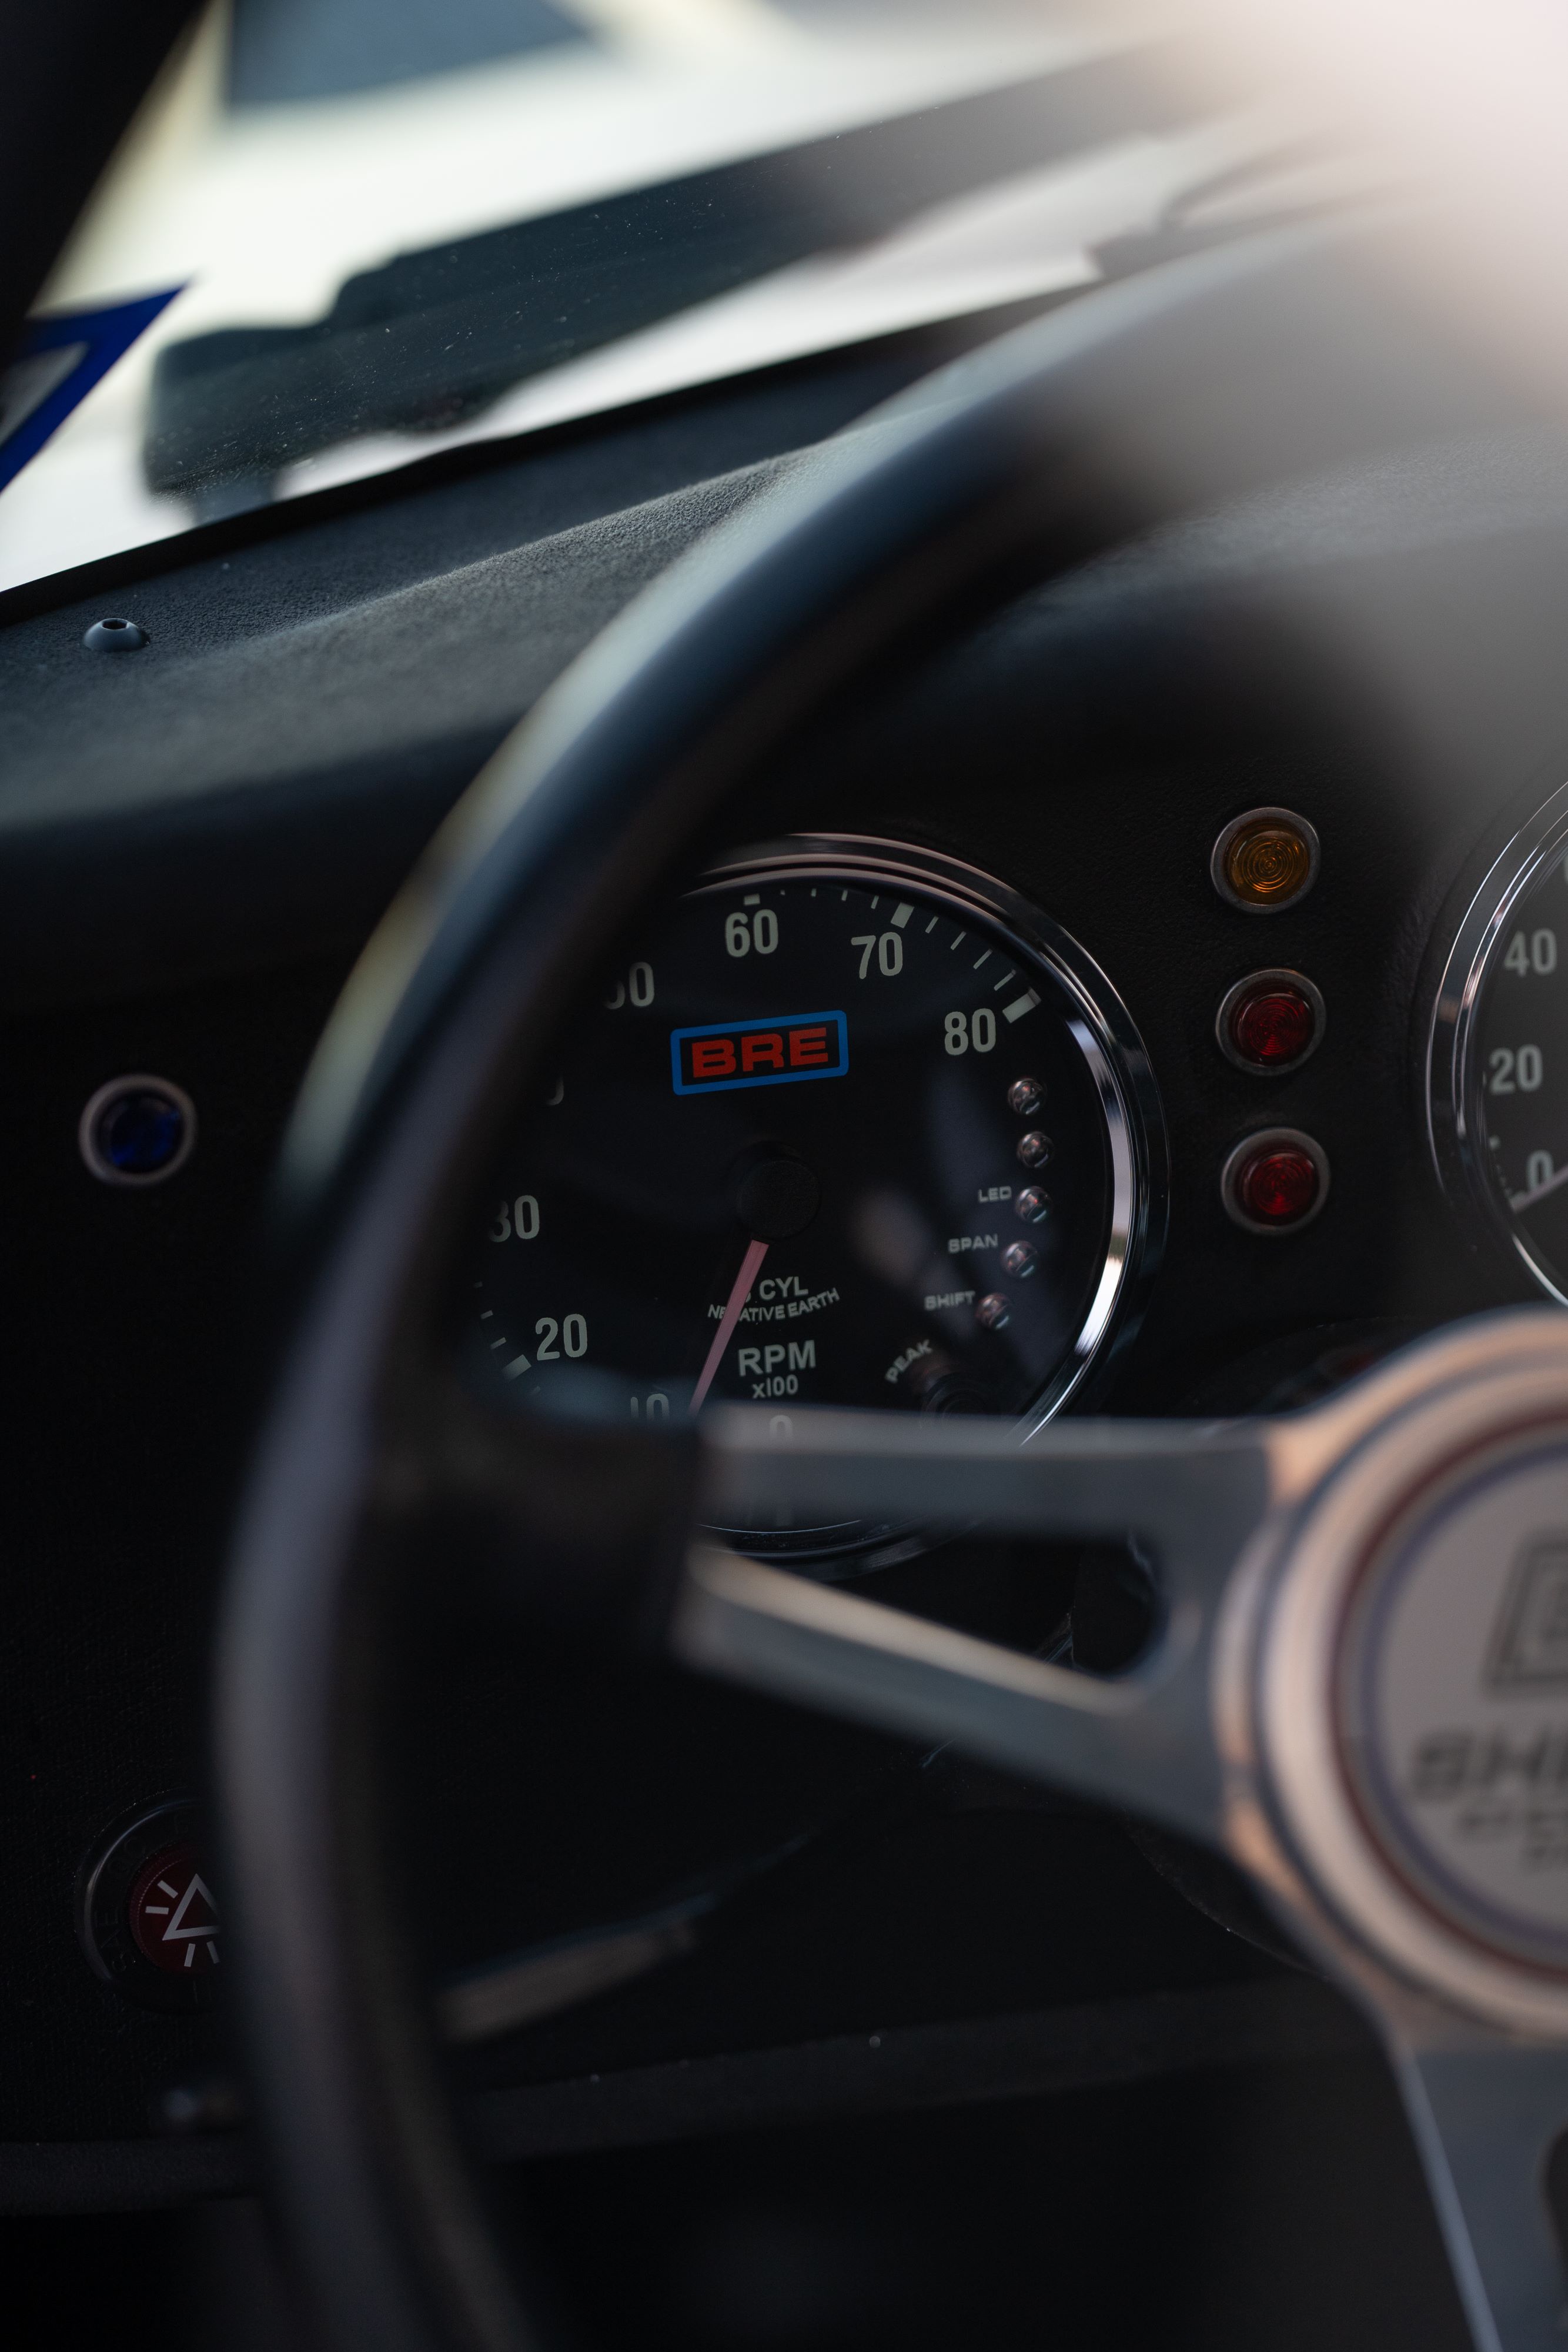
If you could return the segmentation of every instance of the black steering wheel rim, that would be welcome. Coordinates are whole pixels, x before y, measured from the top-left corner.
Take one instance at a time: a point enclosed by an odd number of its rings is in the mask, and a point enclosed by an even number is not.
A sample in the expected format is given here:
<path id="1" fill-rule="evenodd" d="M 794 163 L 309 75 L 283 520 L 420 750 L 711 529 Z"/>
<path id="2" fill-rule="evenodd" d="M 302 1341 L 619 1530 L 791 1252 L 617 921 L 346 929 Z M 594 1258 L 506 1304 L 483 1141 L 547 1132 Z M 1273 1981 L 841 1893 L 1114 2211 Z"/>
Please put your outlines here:
<path id="1" fill-rule="evenodd" d="M 748 512 L 636 605 L 562 682 L 466 796 L 368 951 L 320 1052 L 290 1139 L 284 1183 L 306 1295 L 237 1531 L 215 1687 L 219 1829 L 255 2103 L 284 2234 L 325 2341 L 412 2352 L 454 2344 L 502 2352 L 542 2333 L 534 2294 L 501 2257 L 444 2086 L 423 1998 L 383 1866 L 371 1754 L 377 1546 L 419 1508 L 417 1454 L 399 1439 L 429 1402 L 416 1368 L 430 1358 L 445 1244 L 506 1107 L 619 924 L 705 840 L 738 774 L 903 634 L 999 596 L 1019 578 L 1059 575 L 1174 514 L 1304 471 L 1498 415 L 1508 399 L 1426 314 L 1396 299 L 1400 225 L 1288 233 L 1202 256 L 1091 298 L 979 354 L 831 452 L 813 474 Z M 648 1527 L 680 1532 L 692 1450 L 677 1441 L 650 1452 Z"/>

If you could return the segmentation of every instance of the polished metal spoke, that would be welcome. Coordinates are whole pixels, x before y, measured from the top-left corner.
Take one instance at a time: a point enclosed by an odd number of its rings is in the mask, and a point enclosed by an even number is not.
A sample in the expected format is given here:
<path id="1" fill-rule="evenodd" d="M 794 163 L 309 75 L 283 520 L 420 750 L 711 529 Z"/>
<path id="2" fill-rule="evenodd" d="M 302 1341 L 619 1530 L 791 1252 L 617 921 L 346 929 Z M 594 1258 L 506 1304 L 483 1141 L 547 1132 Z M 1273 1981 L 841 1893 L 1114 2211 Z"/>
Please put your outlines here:
<path id="1" fill-rule="evenodd" d="M 1214 1642 L 1218 1604 L 1233 1569 L 1274 1508 L 1288 1508 L 1347 1435 L 1345 1402 L 1314 1415 L 1223 1425 L 1071 1421 L 1049 1426 L 1021 1448 L 1009 1430 L 982 1421 L 928 1422 L 890 1414 L 725 1410 L 706 1417 L 699 1508 L 705 1519 L 747 1525 L 775 1512 L 804 1518 L 889 1518 L 1007 1537 L 1134 1538 L 1156 1565 L 1162 1616 L 1151 1650 L 1128 1674 L 1108 1680 L 1065 1669 L 701 1542 L 690 1549 L 671 1628 L 674 1651 L 687 1664 L 923 1740 L 951 1741 L 991 1761 L 1224 1844 L 1219 1762 L 1214 1727 Z M 1563 2250 L 1548 2192 L 1552 2149 L 1568 2125 L 1568 2049 L 1453 2021 L 1358 1962 L 1351 1970 L 1379 2011 L 1479 2352 L 1550 2352 L 1568 2336 Z M 1400 1405 L 1406 1371 L 1385 1376 L 1383 1405 Z"/>
<path id="2" fill-rule="evenodd" d="M 651 1434 L 602 1422 L 498 1413 L 459 1396 L 426 1397 L 399 1419 L 403 1436 L 388 1444 L 378 1498 L 382 1517 L 409 1533 L 423 1556 L 479 1571 L 505 1605 L 578 1638 L 657 1643 L 692 1520 L 696 1446 L 689 1432 Z"/>
<path id="3" fill-rule="evenodd" d="M 889 1413 L 719 1407 L 703 1414 L 696 1438 L 658 1442 L 590 1424 L 519 1424 L 461 1413 L 424 1454 L 442 1513 L 492 1528 L 510 1559 L 506 1586 L 528 1606 L 658 1633 L 685 1665 L 926 1743 L 952 1743 L 1001 1766 L 1225 1847 L 1228 1818 L 1217 1734 L 1215 1648 L 1221 1601 L 1244 1553 L 1293 1558 L 1304 1496 L 1365 1427 L 1399 1417 L 1422 1381 L 1415 1358 L 1312 1414 L 1221 1424 L 1077 1420 L 1051 1424 L 1022 1444 L 1005 1423 Z M 1461 2021 L 1345 1946 L 1343 1970 L 1380 2016 L 1479 2352 L 1550 2352 L 1568 2336 L 1563 2249 L 1549 2192 L 1555 2144 L 1568 2128 L 1568 2047 Z M 1146 1653 L 1125 1673 L 1105 1678 L 1047 1662 L 685 1534 L 688 1528 L 837 1523 L 855 1519 L 994 1538 L 1131 1541 L 1154 1566 L 1158 1622 Z M 512 2005 L 557 2004 L 578 1951 L 514 1965 L 501 1990 Z M 1343 1929 L 1331 1925 L 1322 1948 L 1332 1963 Z M 619 1939 L 608 1959 L 630 1967 Z"/>
<path id="4" fill-rule="evenodd" d="M 1568 2127 L 1568 2048 L 1456 2029 L 1411 2046 L 1393 2035 L 1390 2047 L 1479 2352 L 1559 2352 L 1568 2334 L 1568 2292 L 1561 2236 L 1549 2200 L 1549 2169 L 1554 2144 Z"/>
<path id="5" fill-rule="evenodd" d="M 744 1524 L 778 1512 L 802 1519 L 889 1518 L 996 1536 L 1136 1539 L 1155 1565 L 1159 1601 L 1158 1629 L 1146 1656 L 1117 1679 L 1093 1678 L 702 1543 L 690 1551 L 671 1627 L 674 1651 L 686 1664 L 919 1739 L 955 1742 L 987 1759 L 1213 1838 L 1219 1821 L 1218 1768 L 1210 1720 L 1208 1663 L 1218 1602 L 1235 1561 L 1270 1507 L 1275 1480 L 1266 1426 L 1078 1421 L 1051 1426 L 1023 1447 L 1007 1426 L 982 1420 L 824 1411 L 778 1415 L 737 1406 L 704 1417 L 699 1510 L 705 1520 Z"/>

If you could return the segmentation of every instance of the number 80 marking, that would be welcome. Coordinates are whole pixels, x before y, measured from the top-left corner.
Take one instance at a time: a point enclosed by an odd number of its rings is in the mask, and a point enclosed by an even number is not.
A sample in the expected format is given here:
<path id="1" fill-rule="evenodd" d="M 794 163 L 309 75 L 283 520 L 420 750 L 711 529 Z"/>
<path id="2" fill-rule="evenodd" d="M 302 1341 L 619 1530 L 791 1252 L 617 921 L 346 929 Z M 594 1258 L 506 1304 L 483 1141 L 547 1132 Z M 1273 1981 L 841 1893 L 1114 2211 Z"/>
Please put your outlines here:
<path id="1" fill-rule="evenodd" d="M 996 1018 L 992 1009 L 982 1006 L 967 1016 L 962 1011 L 948 1012 L 944 1020 L 944 1043 L 947 1055 L 956 1056 L 972 1050 L 977 1054 L 990 1053 L 997 1042 Z"/>

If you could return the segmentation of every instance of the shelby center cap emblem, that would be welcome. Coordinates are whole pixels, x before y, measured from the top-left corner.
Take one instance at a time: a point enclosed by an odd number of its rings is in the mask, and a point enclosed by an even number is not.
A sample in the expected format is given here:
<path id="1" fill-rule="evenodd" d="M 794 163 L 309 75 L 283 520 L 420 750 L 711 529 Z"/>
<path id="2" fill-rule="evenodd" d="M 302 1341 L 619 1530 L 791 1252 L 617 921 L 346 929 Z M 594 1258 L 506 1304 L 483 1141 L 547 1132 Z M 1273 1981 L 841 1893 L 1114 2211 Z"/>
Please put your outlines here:
<path id="1" fill-rule="evenodd" d="M 1489 1679 L 1495 1689 L 1508 1690 L 1555 1687 L 1568 1691 L 1568 1529 L 1543 1534 L 1526 1545 L 1520 1558 L 1498 1626 Z"/>
<path id="2" fill-rule="evenodd" d="M 1357 1801 L 1378 1843 L 1414 1895 L 1451 1926 L 1494 1950 L 1557 1969 L 1568 1964 L 1568 1449 L 1557 1444 L 1481 1465 L 1395 1535 L 1364 1578 L 1347 1622 L 1339 1674 L 1342 1749 Z"/>

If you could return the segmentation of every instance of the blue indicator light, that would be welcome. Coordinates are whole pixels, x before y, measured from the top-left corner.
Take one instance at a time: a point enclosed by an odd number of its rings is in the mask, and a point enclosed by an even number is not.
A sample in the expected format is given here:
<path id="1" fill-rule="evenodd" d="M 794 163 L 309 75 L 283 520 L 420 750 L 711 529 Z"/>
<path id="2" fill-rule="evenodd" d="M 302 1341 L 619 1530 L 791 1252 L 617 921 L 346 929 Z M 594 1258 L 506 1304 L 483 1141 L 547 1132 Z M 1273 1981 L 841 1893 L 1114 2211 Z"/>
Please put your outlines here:
<path id="1" fill-rule="evenodd" d="M 115 1171 L 130 1176 L 148 1176 L 161 1171 L 175 1159 L 185 1140 L 186 1122 L 183 1108 L 168 1096 L 148 1089 L 123 1095 L 100 1115 L 97 1138 L 104 1159 Z"/>

